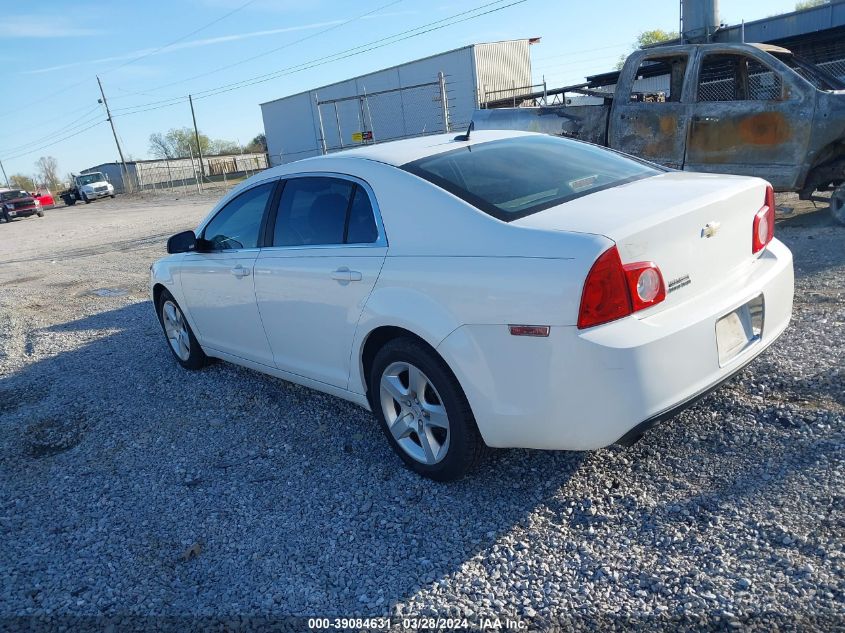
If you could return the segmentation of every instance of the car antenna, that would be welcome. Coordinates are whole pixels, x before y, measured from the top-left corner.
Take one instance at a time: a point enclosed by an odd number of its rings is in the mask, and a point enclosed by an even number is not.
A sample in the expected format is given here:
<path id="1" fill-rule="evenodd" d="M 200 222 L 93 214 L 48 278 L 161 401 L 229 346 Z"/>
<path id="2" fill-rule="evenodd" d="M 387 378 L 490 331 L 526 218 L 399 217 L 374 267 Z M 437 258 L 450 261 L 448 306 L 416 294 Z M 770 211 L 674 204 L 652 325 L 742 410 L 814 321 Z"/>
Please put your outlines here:
<path id="1" fill-rule="evenodd" d="M 454 137 L 454 141 L 470 141 L 470 134 L 474 128 L 474 121 L 471 121 L 465 133 L 461 135 Z"/>

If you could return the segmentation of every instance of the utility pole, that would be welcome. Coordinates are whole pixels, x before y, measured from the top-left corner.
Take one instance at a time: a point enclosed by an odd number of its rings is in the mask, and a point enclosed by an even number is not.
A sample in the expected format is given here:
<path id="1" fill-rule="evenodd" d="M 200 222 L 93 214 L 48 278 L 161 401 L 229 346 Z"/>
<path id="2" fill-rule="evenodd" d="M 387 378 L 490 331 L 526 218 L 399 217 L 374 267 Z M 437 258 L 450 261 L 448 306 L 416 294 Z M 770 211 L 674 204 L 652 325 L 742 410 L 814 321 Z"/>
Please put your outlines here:
<path id="1" fill-rule="evenodd" d="M 203 159 L 200 143 L 200 140 L 196 120 L 192 98 L 192 97 L 189 93 L 189 100 L 195 133 L 195 139 L 197 144 L 198 150 L 198 154 L 200 169 L 201 177 L 205 179 L 205 174 L 204 170 Z"/>
<path id="2" fill-rule="evenodd" d="M 2 164 L 2 161 L 0 161 L 0 171 L 2 171 L 3 177 L 5 181 L 6 185 L 7 188 L 11 188 L 4 168 Z"/>
<path id="3" fill-rule="evenodd" d="M 107 117 L 112 129 L 118 152 L 120 158 L 123 175 L 124 191 L 130 191 L 132 188 L 129 178 L 128 171 L 122 150 L 118 138 L 112 117 L 108 106 L 107 101 L 100 78 L 97 76 L 98 83 L 102 97 L 101 102 L 104 106 L 106 111 Z"/>

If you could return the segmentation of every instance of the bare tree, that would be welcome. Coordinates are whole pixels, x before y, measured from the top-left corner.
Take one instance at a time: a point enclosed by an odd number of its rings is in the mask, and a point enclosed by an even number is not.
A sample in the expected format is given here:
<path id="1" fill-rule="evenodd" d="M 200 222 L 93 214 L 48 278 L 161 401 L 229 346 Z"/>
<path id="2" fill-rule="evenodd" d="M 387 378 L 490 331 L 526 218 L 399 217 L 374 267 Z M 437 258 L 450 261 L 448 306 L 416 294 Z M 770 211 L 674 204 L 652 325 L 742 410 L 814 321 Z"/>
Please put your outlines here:
<path id="1" fill-rule="evenodd" d="M 36 163 L 37 176 L 40 182 L 51 189 L 55 188 L 61 183 L 58 173 L 58 162 L 53 156 L 41 156 Z"/>
<path id="2" fill-rule="evenodd" d="M 160 133 L 152 133 L 149 138 L 149 152 L 158 158 L 167 159 L 174 158 L 174 150 L 170 142 L 166 136 Z"/>

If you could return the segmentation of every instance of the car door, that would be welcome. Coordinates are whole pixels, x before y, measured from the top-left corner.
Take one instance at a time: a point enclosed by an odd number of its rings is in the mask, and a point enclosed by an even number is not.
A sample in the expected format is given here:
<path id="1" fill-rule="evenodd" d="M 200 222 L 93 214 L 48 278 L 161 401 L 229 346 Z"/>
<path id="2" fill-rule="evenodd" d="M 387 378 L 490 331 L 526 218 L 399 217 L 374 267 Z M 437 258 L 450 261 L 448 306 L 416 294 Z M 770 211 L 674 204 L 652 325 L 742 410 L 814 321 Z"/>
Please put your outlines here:
<path id="1" fill-rule="evenodd" d="M 799 86 L 793 85 L 792 79 L 775 70 L 752 54 L 716 51 L 702 54 L 698 66 L 696 94 L 684 170 L 760 176 L 769 180 L 776 189 L 790 189 L 795 187 L 812 130 L 814 103 Z"/>
<path id="2" fill-rule="evenodd" d="M 266 248 L 262 249 L 255 266 L 256 295 L 275 363 L 279 369 L 345 389 L 348 384 L 351 348 L 360 315 L 378 277 L 386 254 L 387 244 L 376 201 L 371 188 L 361 180 L 341 175 L 303 175 L 288 178 L 284 183 L 277 207 L 270 220 L 267 231 L 270 239 Z"/>
<path id="3" fill-rule="evenodd" d="M 231 200 L 209 221 L 200 234 L 198 244 L 202 251 L 187 253 L 183 258 L 180 269 L 180 279 L 187 310 L 203 346 L 247 360 L 273 366 L 273 360 L 256 302 L 253 272 L 265 220 L 265 215 L 278 180 L 261 183 L 241 193 Z"/>
<path id="4" fill-rule="evenodd" d="M 689 63 L 689 54 L 684 53 L 651 53 L 641 59 L 633 75 L 629 76 L 617 87 L 616 96 L 612 107 L 608 133 L 608 145 L 613 148 L 673 168 L 682 168 L 686 138 L 691 106 L 685 93 L 685 76 Z"/>

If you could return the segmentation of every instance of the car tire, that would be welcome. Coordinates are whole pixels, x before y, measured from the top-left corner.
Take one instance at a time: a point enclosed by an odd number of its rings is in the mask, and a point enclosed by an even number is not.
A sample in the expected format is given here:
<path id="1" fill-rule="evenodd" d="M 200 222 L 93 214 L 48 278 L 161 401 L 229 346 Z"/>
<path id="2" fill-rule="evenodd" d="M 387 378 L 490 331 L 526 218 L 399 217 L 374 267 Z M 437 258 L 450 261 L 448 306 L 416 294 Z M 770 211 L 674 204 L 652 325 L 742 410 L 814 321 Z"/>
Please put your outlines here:
<path id="1" fill-rule="evenodd" d="M 115 194 L 112 194 L 111 193 L 110 198 L 114 199 L 115 198 Z"/>
<path id="2" fill-rule="evenodd" d="M 2 217 L 7 224 L 11 222 L 11 219 L 9 215 L 7 210 L 3 209 L 2 216 Z"/>
<path id="3" fill-rule="evenodd" d="M 87 196 L 83 193 L 81 196 L 82 201 L 86 204 L 90 204 L 91 201 L 89 200 Z"/>
<path id="4" fill-rule="evenodd" d="M 199 344 L 189 324 L 177 302 L 167 290 L 163 290 L 159 298 L 156 308 L 157 314 L 170 350 L 174 357 L 181 366 L 189 370 L 197 370 L 207 365 L 209 360 Z"/>
<path id="5" fill-rule="evenodd" d="M 44 211 L 42 210 L 40 210 L 36 212 L 36 213 L 38 217 L 44 217 Z"/>
<path id="6" fill-rule="evenodd" d="M 461 478 L 477 464 L 488 450 L 479 433 L 471 408 L 457 379 L 441 357 L 431 347 L 410 337 L 394 339 L 385 344 L 376 354 L 373 361 L 368 382 L 370 405 L 388 441 L 409 469 L 423 476 L 439 481 L 451 481 Z"/>
<path id="7" fill-rule="evenodd" d="M 837 187 L 833 192 L 830 199 L 830 211 L 836 221 L 845 226 L 845 183 Z"/>

